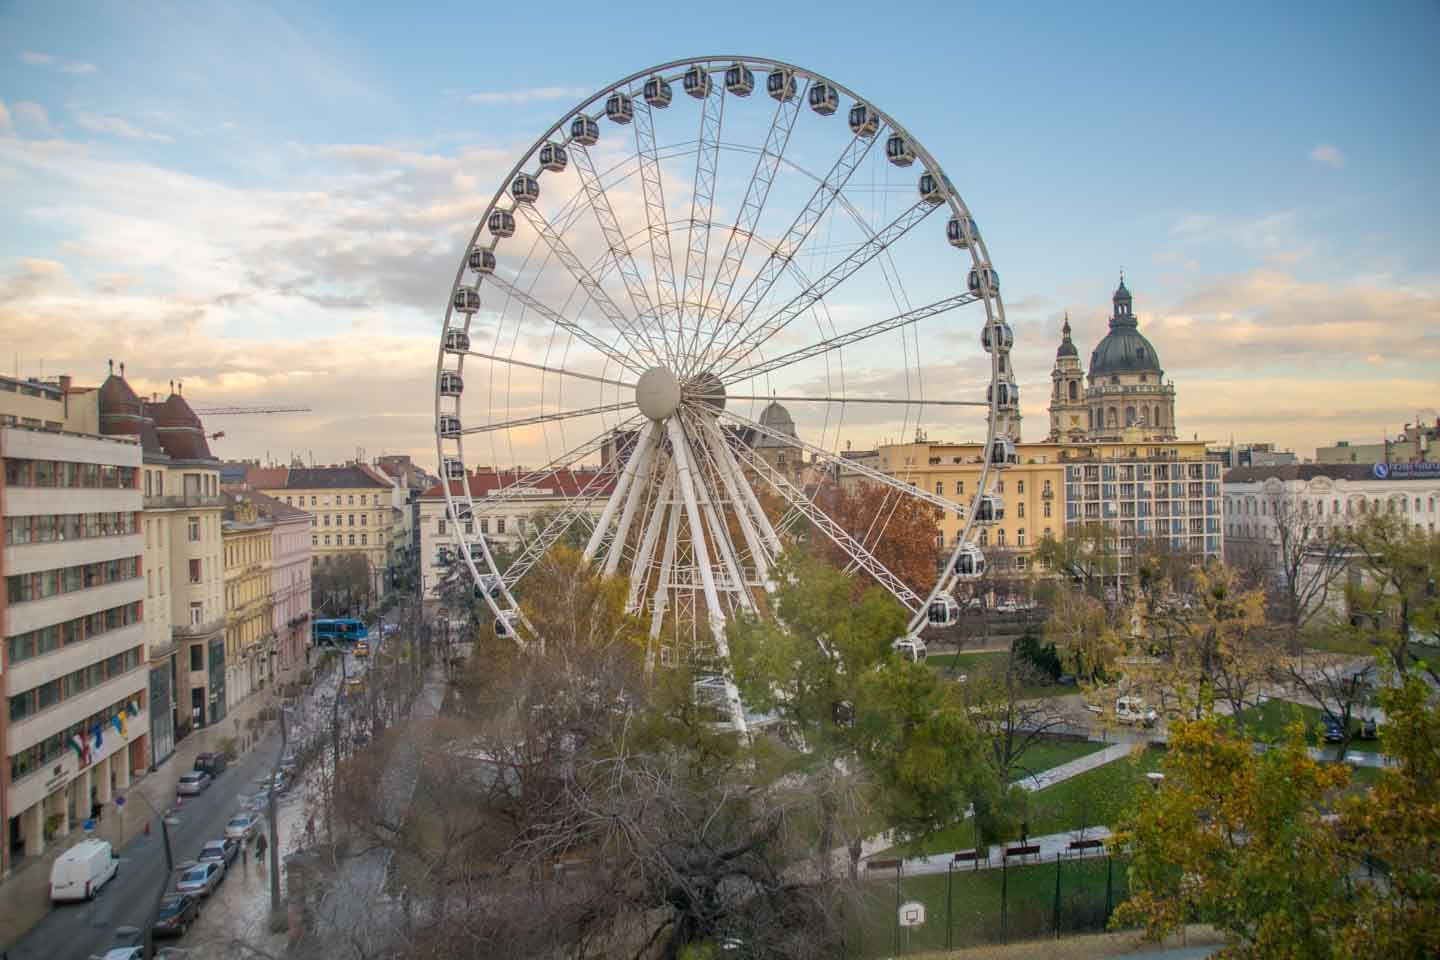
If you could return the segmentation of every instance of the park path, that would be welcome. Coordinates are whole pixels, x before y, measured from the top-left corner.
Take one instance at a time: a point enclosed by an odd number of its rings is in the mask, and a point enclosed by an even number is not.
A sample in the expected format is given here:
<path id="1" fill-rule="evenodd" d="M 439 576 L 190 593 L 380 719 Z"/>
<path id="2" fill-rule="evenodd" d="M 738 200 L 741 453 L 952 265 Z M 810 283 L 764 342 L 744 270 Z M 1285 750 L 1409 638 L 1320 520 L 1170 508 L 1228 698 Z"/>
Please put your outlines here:
<path id="1" fill-rule="evenodd" d="M 1039 848 L 1035 853 L 1009 858 L 1009 866 L 1047 862 L 1053 863 L 1058 856 L 1074 859 L 1107 855 L 1103 846 L 1073 852 L 1069 846 L 1072 841 L 1108 841 L 1111 835 L 1109 828 L 1100 825 L 1071 831 L 1028 838 L 1027 846 Z M 910 876 L 946 873 L 955 862 L 953 856 L 961 850 L 902 859 L 900 868 L 904 876 Z M 1005 848 L 1021 846 L 1018 840 L 1004 845 L 992 845 L 982 851 L 983 857 L 955 865 L 955 869 L 968 871 L 1000 869 L 1005 865 Z"/>

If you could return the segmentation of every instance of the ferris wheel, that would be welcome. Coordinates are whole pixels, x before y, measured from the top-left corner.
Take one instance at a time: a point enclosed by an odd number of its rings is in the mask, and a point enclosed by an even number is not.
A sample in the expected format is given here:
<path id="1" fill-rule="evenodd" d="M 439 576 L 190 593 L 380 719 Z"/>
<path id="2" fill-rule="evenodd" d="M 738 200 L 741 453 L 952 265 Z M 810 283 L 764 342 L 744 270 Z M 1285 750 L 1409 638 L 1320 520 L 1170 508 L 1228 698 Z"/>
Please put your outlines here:
<path id="1" fill-rule="evenodd" d="M 747 719 L 728 671 L 724 623 L 739 611 L 762 611 L 774 564 L 792 534 L 807 524 L 911 611 L 910 635 L 955 617 L 955 582 L 980 577 L 986 562 L 971 533 L 996 518 L 1001 505 L 989 490 L 996 471 L 1013 462 L 1020 414 L 998 277 L 972 214 L 932 155 L 897 119 L 841 84 L 802 67 L 764 58 L 725 56 L 677 60 L 629 75 L 582 100 L 540 135 L 505 177 L 474 230 L 453 284 L 437 361 L 434 430 L 450 518 L 470 520 L 543 488 L 558 508 L 503 565 L 480 524 L 451 522 L 455 562 L 463 564 L 503 636 L 533 634 L 516 597 L 544 553 L 568 532 L 599 571 L 628 580 L 628 607 L 649 622 L 652 659 L 689 664 L 712 702 L 743 732 Z M 907 463 L 881 467 L 849 453 L 847 444 L 906 439 L 928 429 L 983 441 L 979 483 L 967 498 L 947 497 L 912 484 Z M 963 519 L 933 588 L 923 594 L 877 560 L 874 549 L 902 498 L 921 499 Z M 884 492 L 871 516 L 847 528 L 826 513 L 822 493 L 842 476 L 873 482 Z M 464 482 L 477 467 L 495 473 L 491 490 Z"/>

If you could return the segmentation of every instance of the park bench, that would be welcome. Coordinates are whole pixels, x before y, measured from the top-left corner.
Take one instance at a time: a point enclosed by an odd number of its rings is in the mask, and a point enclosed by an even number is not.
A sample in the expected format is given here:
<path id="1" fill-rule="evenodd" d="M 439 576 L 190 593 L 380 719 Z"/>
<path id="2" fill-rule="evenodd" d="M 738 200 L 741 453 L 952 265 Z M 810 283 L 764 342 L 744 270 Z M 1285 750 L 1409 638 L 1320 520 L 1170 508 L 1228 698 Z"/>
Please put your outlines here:
<path id="1" fill-rule="evenodd" d="M 953 855 L 953 863 L 974 863 L 977 869 L 980 862 L 982 861 L 988 865 L 990 860 L 989 853 L 989 847 L 982 850 L 976 849 L 965 850 L 958 852 Z"/>
<path id="2" fill-rule="evenodd" d="M 1101 849 L 1104 845 L 1104 839 L 1083 839 L 1071 841 L 1068 845 L 1068 851 L 1079 855 L 1087 851 Z"/>
<path id="3" fill-rule="evenodd" d="M 1019 857 L 1023 860 L 1025 857 L 1030 856 L 1038 857 L 1041 849 L 1039 845 L 1032 844 L 1004 848 L 1004 856 L 1007 860 L 1012 857 Z"/>

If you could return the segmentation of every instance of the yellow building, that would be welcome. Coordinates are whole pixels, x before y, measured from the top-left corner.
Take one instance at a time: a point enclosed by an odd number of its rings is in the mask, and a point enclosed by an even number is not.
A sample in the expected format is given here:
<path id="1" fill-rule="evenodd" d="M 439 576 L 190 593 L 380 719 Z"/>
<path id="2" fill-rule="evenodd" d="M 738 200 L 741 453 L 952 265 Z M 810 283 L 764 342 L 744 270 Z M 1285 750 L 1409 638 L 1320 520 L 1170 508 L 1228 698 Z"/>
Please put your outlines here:
<path id="1" fill-rule="evenodd" d="M 1004 503 L 1004 520 L 978 528 L 973 538 L 985 551 L 995 572 L 1025 573 L 1035 548 L 1047 535 L 1062 540 L 1068 529 L 1097 523 L 1114 532 L 1121 580 L 1133 572 L 1135 558 L 1146 544 L 1162 544 L 1166 549 L 1200 558 L 1219 558 L 1224 548 L 1219 464 L 1206 459 L 1206 442 L 1168 439 L 1141 426 L 1123 430 L 1117 438 L 1094 442 L 1016 444 L 1018 462 L 990 473 L 990 491 Z M 880 469 L 937 495 L 968 505 L 975 495 L 982 467 L 983 445 L 976 443 L 951 444 L 928 441 L 879 447 Z M 948 514 L 941 523 L 945 549 L 953 548 L 964 518 Z"/>
<path id="2" fill-rule="evenodd" d="M 271 673 L 270 653 L 274 650 L 272 561 L 273 521 L 260 515 L 256 506 L 247 493 L 227 493 L 223 524 L 226 693 L 231 708 L 253 692 L 264 687 Z"/>

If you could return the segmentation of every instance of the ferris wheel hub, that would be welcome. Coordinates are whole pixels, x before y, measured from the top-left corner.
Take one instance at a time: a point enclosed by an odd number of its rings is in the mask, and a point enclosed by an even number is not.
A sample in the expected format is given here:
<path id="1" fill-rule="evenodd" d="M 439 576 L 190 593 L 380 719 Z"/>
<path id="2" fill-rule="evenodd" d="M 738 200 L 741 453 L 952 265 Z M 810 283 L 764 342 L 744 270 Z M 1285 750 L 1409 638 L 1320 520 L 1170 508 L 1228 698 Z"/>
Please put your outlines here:
<path id="1" fill-rule="evenodd" d="M 647 370 L 641 375 L 636 384 L 636 404 L 644 415 L 653 421 L 660 422 L 674 415 L 680 405 L 682 397 L 680 384 L 674 373 L 665 366 L 656 366 Z"/>

